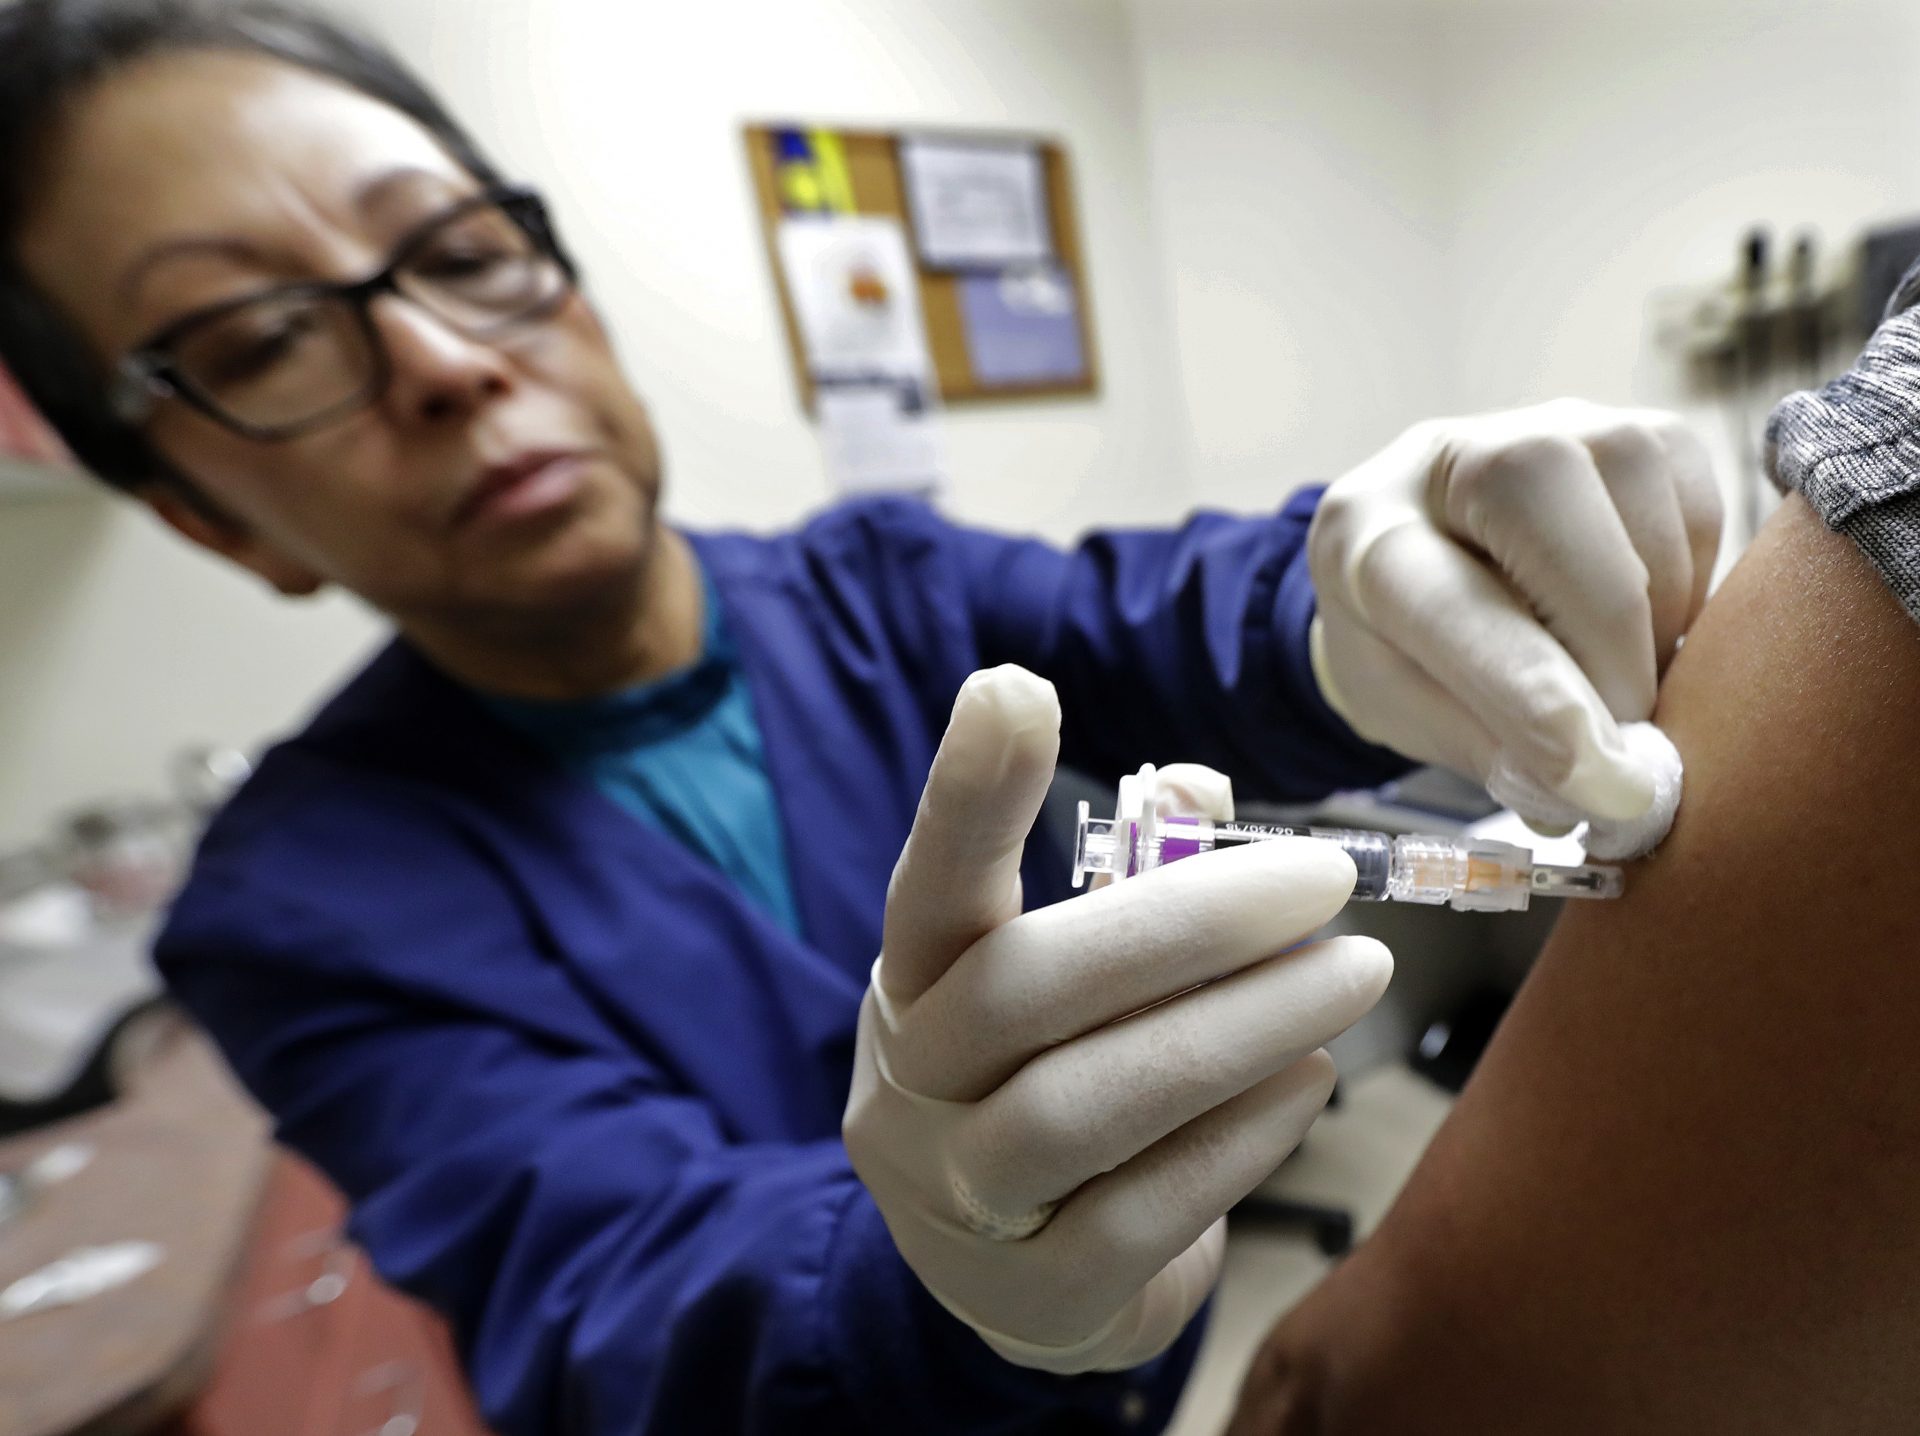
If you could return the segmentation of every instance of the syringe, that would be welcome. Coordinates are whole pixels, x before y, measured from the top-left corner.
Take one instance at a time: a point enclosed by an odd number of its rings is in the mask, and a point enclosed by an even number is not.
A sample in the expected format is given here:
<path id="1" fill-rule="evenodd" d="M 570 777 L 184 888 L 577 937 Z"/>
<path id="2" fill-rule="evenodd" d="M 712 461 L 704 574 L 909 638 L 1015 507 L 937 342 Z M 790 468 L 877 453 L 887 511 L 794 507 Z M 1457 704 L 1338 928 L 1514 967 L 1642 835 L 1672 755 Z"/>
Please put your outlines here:
<path id="1" fill-rule="evenodd" d="M 1142 773 L 1143 782 L 1123 781 L 1119 812 L 1113 820 L 1091 818 L 1088 803 L 1079 803 L 1072 885 L 1080 887 L 1089 874 L 1110 874 L 1119 879 L 1212 849 L 1295 835 L 1335 842 L 1352 857 L 1358 874 L 1353 900 L 1448 904 L 1458 911 L 1526 911 L 1532 897 L 1614 898 L 1624 890 L 1621 868 L 1604 865 L 1554 865 L 1535 862 L 1529 849 L 1491 839 L 1429 835 L 1392 835 L 1377 831 L 1213 821 L 1201 817 L 1159 816 L 1144 795 L 1151 792 L 1151 774 Z"/>

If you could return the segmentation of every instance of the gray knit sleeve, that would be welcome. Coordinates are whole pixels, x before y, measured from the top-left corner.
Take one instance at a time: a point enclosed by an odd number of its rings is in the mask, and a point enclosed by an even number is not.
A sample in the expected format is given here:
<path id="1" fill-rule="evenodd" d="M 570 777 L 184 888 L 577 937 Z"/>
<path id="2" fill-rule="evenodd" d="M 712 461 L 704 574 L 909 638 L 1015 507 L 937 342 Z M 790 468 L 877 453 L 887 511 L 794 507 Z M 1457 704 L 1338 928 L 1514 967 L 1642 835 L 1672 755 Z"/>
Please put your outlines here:
<path id="1" fill-rule="evenodd" d="M 1768 472 L 1779 489 L 1799 491 L 1830 527 L 1852 539 L 1880 571 L 1910 615 L 1920 622 L 1920 268 L 1918 264 L 1903 281 L 1882 324 L 1850 371 L 1819 390 L 1792 394 L 1775 409 L 1767 427 Z"/>

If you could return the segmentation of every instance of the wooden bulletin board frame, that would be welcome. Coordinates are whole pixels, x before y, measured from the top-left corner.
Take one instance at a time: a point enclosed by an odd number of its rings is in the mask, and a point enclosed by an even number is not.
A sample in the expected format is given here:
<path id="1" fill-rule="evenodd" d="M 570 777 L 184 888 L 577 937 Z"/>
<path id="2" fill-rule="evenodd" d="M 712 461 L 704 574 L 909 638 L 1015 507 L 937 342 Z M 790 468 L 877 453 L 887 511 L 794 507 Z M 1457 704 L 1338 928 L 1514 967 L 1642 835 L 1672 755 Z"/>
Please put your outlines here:
<path id="1" fill-rule="evenodd" d="M 1066 153 L 1058 143 L 1041 137 L 1000 131 L 915 130 L 902 132 L 825 127 L 840 138 L 857 213 L 895 218 L 906 228 L 917 271 L 925 329 L 942 402 L 950 404 L 1095 395 L 1099 393 L 1099 370 L 1088 285 Z M 1056 260 L 1070 277 L 1074 289 L 1084 371 L 1080 380 L 1006 384 L 981 381 L 972 368 L 961 296 L 964 273 L 930 268 L 920 259 L 899 158 L 900 141 L 912 138 L 1016 142 L 1034 145 L 1042 157 Z M 802 408 L 811 413 L 814 407 L 814 385 L 779 257 L 777 231 L 786 214 L 776 179 L 777 136 L 783 131 L 822 128 L 797 123 L 745 126 L 744 139 L 768 256 L 775 280 Z"/>

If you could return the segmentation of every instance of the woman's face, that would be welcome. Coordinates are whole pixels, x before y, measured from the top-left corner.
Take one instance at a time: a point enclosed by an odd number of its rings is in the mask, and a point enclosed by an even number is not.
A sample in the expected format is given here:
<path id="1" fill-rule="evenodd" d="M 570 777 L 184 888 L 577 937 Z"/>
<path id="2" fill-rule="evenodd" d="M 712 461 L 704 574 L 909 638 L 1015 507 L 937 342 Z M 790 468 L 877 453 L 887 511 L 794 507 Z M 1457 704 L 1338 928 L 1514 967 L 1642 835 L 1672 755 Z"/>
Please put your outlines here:
<path id="1" fill-rule="evenodd" d="M 454 625 L 538 620 L 633 581 L 650 551 L 661 464 L 645 410 L 620 373 L 603 328 L 583 298 L 571 293 L 556 312 L 482 343 L 393 294 L 374 299 L 371 319 L 391 362 L 392 381 L 375 401 L 304 436 L 270 443 L 243 437 L 177 399 L 161 400 L 146 428 L 154 448 L 232 523 L 207 526 L 156 491 L 155 504 L 205 542 L 292 593 L 336 581 L 401 619 Z M 143 61 L 88 92 L 57 130 L 41 190 L 18 241 L 27 272 L 111 365 L 167 325 L 206 306 L 292 282 L 354 280 L 383 268 L 401 239 L 479 187 L 426 131 L 399 111 L 301 69 L 247 54 L 190 52 Z"/>

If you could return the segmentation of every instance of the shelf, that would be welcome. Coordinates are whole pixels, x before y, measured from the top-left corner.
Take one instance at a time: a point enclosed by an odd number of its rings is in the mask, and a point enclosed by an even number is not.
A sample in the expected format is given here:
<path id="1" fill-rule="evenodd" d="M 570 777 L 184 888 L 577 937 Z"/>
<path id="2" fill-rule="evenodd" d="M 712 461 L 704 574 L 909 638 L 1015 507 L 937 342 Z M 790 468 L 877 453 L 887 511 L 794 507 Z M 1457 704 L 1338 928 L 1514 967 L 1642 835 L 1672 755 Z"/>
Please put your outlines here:
<path id="1" fill-rule="evenodd" d="M 40 501 L 75 497 L 88 491 L 84 476 L 71 467 L 0 454 L 0 503 L 24 500 Z"/>

